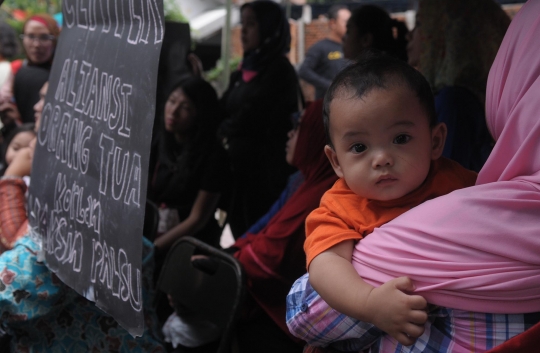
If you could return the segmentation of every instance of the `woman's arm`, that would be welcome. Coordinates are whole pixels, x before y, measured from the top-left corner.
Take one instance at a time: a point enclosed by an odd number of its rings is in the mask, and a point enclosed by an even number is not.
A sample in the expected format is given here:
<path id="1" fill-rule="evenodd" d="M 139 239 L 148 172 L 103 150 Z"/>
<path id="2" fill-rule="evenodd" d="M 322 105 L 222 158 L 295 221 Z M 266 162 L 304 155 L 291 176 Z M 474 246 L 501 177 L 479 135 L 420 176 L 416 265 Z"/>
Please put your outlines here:
<path id="1" fill-rule="evenodd" d="M 200 190 L 191 209 L 189 216 L 183 221 L 154 241 L 155 247 L 161 250 L 168 249 L 177 240 L 183 236 L 194 234 L 203 228 L 211 217 L 213 216 L 221 194 Z"/>

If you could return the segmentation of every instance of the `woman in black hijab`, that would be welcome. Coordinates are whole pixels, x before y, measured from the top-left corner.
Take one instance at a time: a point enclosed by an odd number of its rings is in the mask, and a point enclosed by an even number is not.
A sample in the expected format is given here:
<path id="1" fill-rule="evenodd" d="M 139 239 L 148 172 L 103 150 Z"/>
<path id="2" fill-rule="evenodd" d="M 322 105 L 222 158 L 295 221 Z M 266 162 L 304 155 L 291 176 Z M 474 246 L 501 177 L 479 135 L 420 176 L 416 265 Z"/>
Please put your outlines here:
<path id="1" fill-rule="evenodd" d="M 159 268 L 168 250 L 176 240 L 187 235 L 193 236 L 213 246 L 218 247 L 222 230 L 214 216 L 223 195 L 229 187 L 230 175 L 230 167 L 227 154 L 216 137 L 218 110 L 218 97 L 212 86 L 201 78 L 193 77 L 178 81 L 173 86 L 164 108 L 164 129 L 159 138 L 159 147 L 155 165 L 151 167 L 151 179 L 148 191 L 148 198 L 160 207 L 160 223 L 158 229 L 158 236 L 154 241 L 157 263 Z"/>
<path id="2" fill-rule="evenodd" d="M 234 181 L 233 194 L 228 219 L 233 235 L 238 238 L 268 210 L 285 186 L 288 175 L 293 171 L 287 164 L 284 157 L 287 133 L 291 128 L 291 115 L 299 110 L 302 100 L 296 73 L 285 55 L 290 50 L 290 33 L 289 24 L 282 9 L 273 1 L 255 1 L 242 5 L 241 16 L 242 29 L 241 36 L 244 55 L 239 69 L 232 73 L 229 86 L 221 100 L 224 116 L 219 132 L 231 159 Z"/>

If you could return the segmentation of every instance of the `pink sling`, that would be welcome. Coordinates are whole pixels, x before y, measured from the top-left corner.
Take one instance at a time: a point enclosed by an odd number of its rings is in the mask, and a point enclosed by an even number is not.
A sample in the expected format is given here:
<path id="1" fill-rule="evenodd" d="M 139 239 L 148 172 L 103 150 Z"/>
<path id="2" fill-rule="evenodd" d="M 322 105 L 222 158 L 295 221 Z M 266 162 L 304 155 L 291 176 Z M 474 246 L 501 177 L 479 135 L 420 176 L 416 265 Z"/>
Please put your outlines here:
<path id="1" fill-rule="evenodd" d="M 399 276 L 409 276 L 416 284 L 416 292 L 424 296 L 430 303 L 463 310 L 494 313 L 523 313 L 540 311 L 540 41 L 540 1 L 529 1 L 514 19 L 507 33 L 491 69 L 487 85 L 486 106 L 487 122 L 491 132 L 497 142 L 493 151 L 479 175 L 476 185 L 424 203 L 376 230 L 357 245 L 353 255 L 353 264 L 361 276 L 375 286 Z"/>

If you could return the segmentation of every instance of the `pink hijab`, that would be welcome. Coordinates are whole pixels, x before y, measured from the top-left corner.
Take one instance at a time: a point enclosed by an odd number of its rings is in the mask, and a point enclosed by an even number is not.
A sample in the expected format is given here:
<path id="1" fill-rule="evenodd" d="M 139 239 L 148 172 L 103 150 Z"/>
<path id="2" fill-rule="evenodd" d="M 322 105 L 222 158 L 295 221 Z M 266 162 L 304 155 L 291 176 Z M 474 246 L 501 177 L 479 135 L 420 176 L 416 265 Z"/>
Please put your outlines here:
<path id="1" fill-rule="evenodd" d="M 479 176 L 475 186 L 457 191 L 422 204 L 378 229 L 358 244 L 353 255 L 353 264 L 363 278 L 374 285 L 378 285 L 392 278 L 405 275 L 410 277 L 416 285 L 416 292 L 424 296 L 430 303 L 468 311 L 495 313 L 524 313 L 540 311 L 540 47 L 537 42 L 540 35 L 540 1 L 529 1 L 511 23 L 489 74 L 486 98 L 487 123 L 497 143 Z"/>

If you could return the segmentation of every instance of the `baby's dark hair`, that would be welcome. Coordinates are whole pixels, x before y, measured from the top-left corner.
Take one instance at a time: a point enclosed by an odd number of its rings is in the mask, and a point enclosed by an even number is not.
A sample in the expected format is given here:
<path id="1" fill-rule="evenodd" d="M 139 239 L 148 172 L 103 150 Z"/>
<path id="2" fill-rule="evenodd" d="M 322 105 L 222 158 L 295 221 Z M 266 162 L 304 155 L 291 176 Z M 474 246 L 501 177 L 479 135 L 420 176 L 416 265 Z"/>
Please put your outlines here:
<path id="1" fill-rule="evenodd" d="M 374 89 L 386 89 L 397 86 L 406 85 L 409 89 L 415 93 L 421 105 L 424 109 L 429 119 L 430 127 L 436 126 L 437 122 L 433 93 L 429 84 L 422 74 L 403 61 L 381 52 L 370 49 L 365 51 L 358 59 L 356 63 L 349 66 L 343 70 L 335 77 L 324 98 L 323 111 L 323 118 L 327 139 L 328 145 L 333 148 L 330 133 L 330 104 L 337 97 L 347 94 L 352 97 L 357 98 L 362 98 Z"/>

